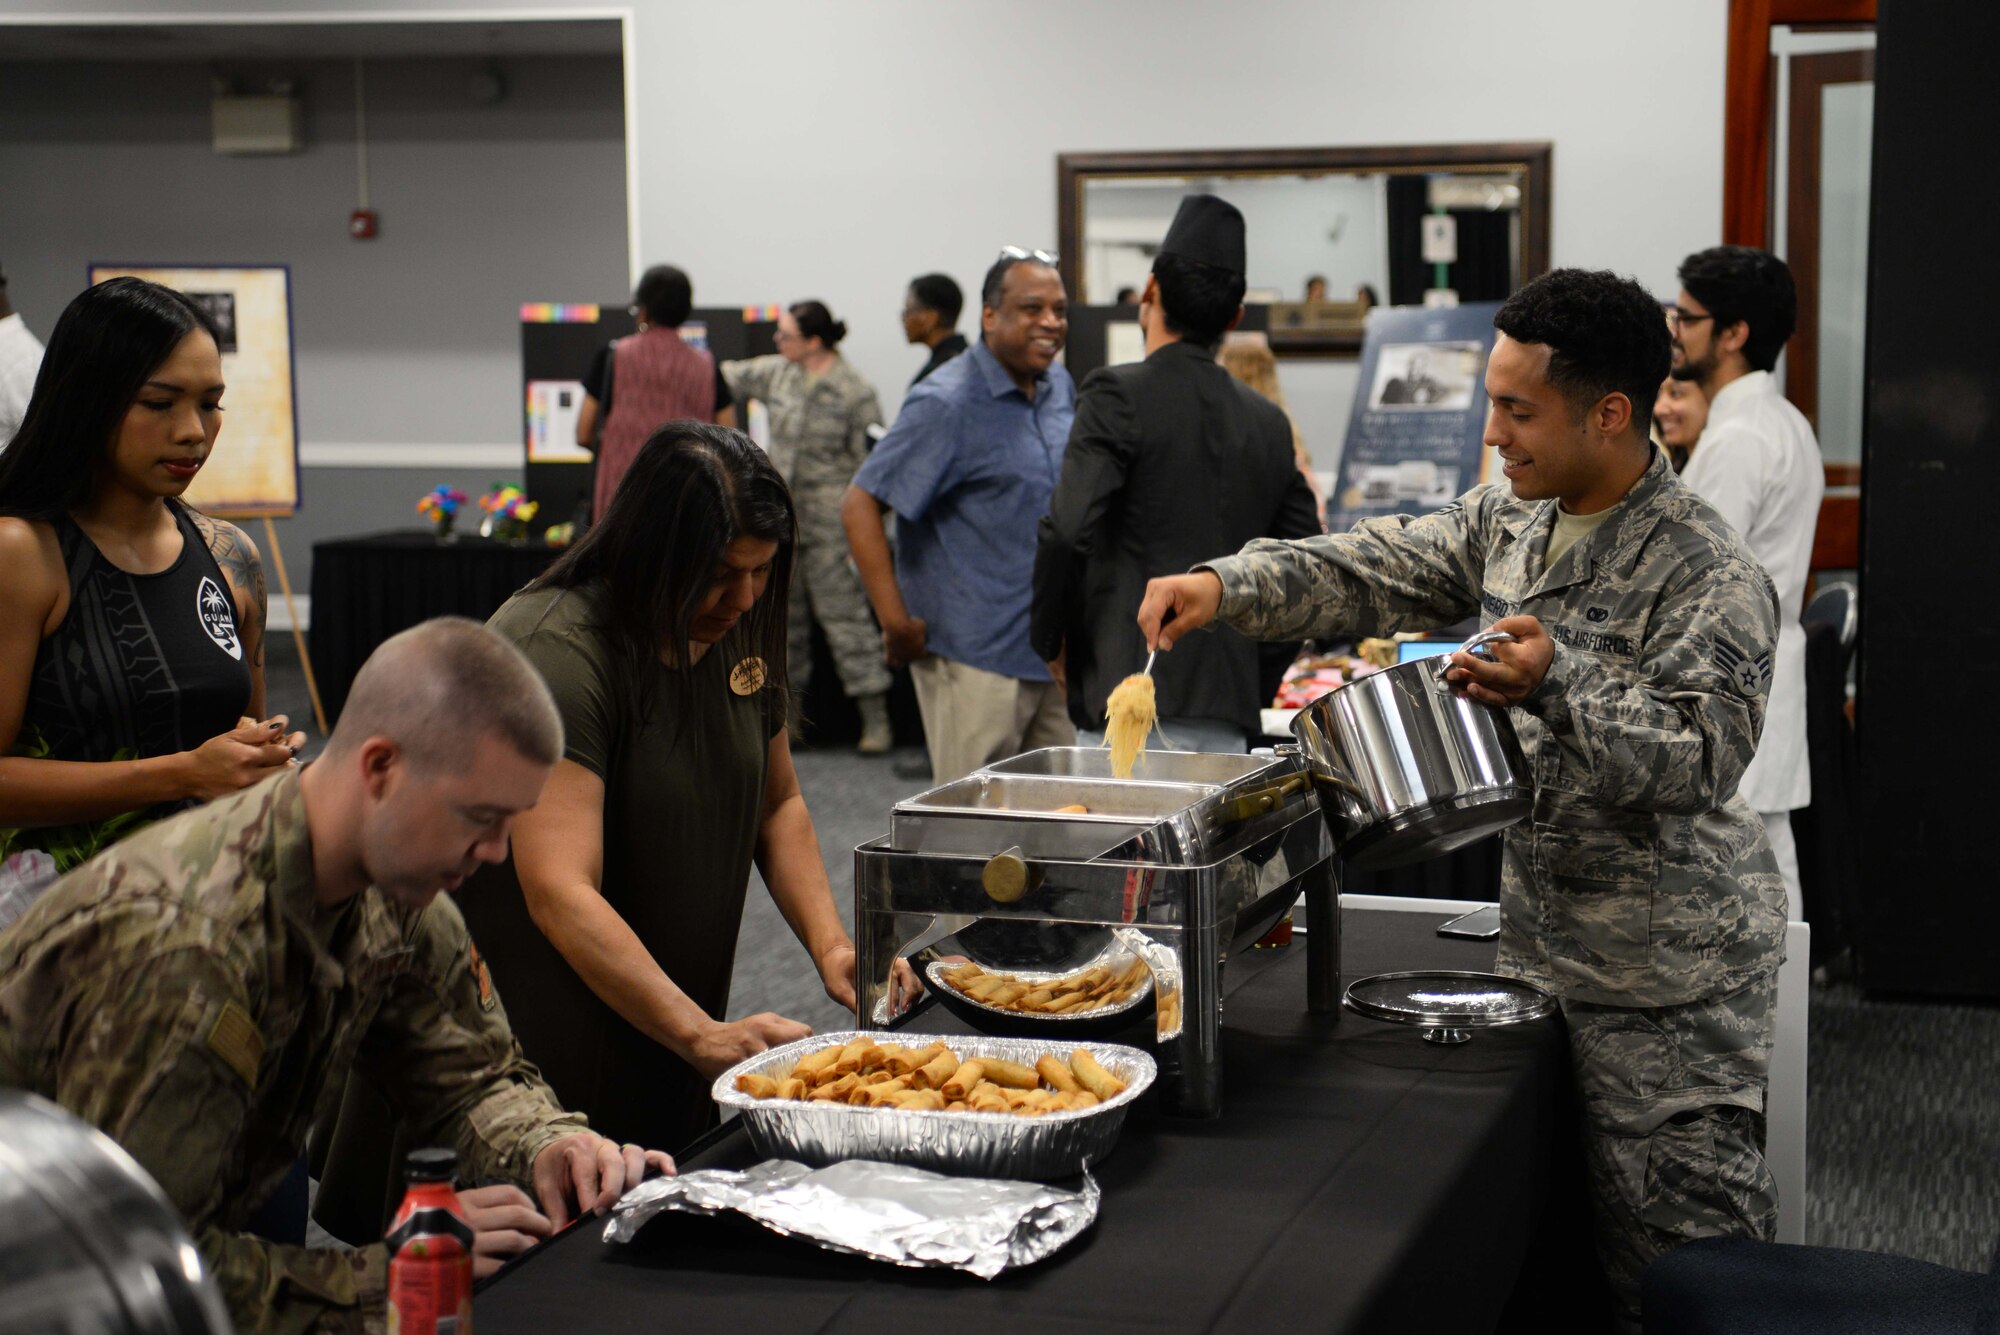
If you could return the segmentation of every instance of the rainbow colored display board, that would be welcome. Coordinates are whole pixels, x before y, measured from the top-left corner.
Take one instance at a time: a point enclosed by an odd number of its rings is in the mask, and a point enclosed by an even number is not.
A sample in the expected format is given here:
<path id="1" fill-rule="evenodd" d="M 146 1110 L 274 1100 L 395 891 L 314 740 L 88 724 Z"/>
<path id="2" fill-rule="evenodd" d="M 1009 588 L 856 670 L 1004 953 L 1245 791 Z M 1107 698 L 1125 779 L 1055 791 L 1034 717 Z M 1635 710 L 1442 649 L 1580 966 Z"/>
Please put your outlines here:
<path id="1" fill-rule="evenodd" d="M 594 303 L 523 303 L 520 308 L 520 322 L 525 323 L 596 323 L 600 318 L 601 306 Z"/>

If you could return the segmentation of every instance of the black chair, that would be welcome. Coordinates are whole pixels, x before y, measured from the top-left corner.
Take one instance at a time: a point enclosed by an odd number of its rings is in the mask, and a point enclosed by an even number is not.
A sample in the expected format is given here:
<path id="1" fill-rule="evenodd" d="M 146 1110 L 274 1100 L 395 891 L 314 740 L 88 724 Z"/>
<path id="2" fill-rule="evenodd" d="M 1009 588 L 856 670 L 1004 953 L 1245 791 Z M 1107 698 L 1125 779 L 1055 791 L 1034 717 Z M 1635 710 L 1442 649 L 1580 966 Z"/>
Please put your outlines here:
<path id="1" fill-rule="evenodd" d="M 1857 821 L 1858 763 L 1854 730 L 1846 717 L 1846 665 L 1853 650 L 1841 644 L 1835 622 L 1809 622 L 1806 629 L 1807 742 L 1812 804 L 1790 814 L 1799 864 L 1803 917 L 1812 925 L 1811 962 L 1815 967 L 1833 960 L 1858 937 L 1860 895 Z"/>
<path id="2" fill-rule="evenodd" d="M 1815 625 L 1830 625 L 1837 631 L 1839 644 L 1848 658 L 1842 665 L 1843 679 L 1858 640 L 1858 589 L 1852 582 L 1834 581 L 1820 588 L 1805 608 L 1801 620 L 1808 629 Z"/>
<path id="3" fill-rule="evenodd" d="M 2000 1332 L 2000 1275 L 1960 1271 L 1920 1261 L 1853 1250 L 1720 1238 L 1695 1241 L 1652 1263 L 1641 1278 L 1641 1303 L 1645 1335 L 1878 1335 Z"/>

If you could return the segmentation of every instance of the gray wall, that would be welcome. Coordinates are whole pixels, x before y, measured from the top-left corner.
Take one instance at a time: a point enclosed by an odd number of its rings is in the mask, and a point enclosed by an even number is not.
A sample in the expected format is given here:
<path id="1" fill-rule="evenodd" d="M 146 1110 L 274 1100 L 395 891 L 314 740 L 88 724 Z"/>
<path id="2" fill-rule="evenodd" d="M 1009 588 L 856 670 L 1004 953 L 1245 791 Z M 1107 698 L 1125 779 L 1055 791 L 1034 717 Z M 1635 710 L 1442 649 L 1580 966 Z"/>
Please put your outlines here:
<path id="1" fill-rule="evenodd" d="M 43 337 L 95 262 L 283 262 L 292 265 L 297 391 L 303 456 L 301 512 L 279 528 L 296 589 L 308 587 L 311 543 L 330 536 L 417 524 L 416 496 L 443 481 L 475 495 L 497 478 L 519 479 L 520 405 L 518 307 L 525 300 L 614 300 L 628 291 L 622 69 L 616 57 L 512 59 L 501 64 L 507 95 L 496 105 L 477 105 L 470 92 L 472 61 L 370 61 L 366 68 L 370 202 L 382 219 L 377 240 L 352 241 L 345 230 L 356 196 L 352 62 L 289 63 L 306 105 L 306 151 L 282 157 L 222 157 L 211 150 L 208 67 L 182 64 L 0 64 L 0 248 L 16 306 Z M 354 455 L 353 444 L 404 446 L 427 463 L 411 468 L 322 466 Z M 276 70 L 230 66 L 259 76 Z"/>

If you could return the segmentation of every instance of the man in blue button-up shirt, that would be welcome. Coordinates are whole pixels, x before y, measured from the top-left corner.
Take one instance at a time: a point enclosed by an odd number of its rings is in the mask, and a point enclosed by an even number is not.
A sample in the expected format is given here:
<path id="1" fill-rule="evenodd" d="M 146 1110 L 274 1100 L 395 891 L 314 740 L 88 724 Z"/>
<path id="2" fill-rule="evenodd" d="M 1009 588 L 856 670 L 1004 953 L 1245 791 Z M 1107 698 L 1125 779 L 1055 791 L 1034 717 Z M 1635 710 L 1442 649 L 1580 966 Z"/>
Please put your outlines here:
<path id="1" fill-rule="evenodd" d="M 936 781 L 945 782 L 1023 750 L 1074 743 L 1061 688 L 1029 643 L 1028 626 L 1038 519 L 1048 508 L 1074 415 L 1074 386 L 1066 370 L 1055 362 L 1067 335 L 1067 296 L 1050 256 L 1009 248 L 989 270 L 982 292 L 982 340 L 913 388 L 892 428 L 860 469 L 841 509 L 849 543 L 883 631 L 885 657 L 892 666 L 910 664 Z M 891 559 L 883 515 L 892 509 L 898 517 L 898 551 Z"/>

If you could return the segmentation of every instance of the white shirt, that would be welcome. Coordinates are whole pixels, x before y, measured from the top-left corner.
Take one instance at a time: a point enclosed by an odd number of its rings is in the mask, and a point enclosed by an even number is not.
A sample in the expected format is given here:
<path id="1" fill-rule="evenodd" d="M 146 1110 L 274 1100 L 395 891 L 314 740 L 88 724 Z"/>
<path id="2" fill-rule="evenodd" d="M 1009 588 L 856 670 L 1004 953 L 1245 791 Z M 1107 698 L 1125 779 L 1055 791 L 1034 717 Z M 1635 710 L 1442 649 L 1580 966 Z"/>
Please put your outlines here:
<path id="1" fill-rule="evenodd" d="M 17 312 L 0 319 L 0 449 L 9 443 L 19 427 L 32 391 L 43 353 L 42 344 L 28 331 L 21 316 Z"/>
<path id="2" fill-rule="evenodd" d="M 1760 812 L 1784 812 L 1810 804 L 1810 776 L 1806 752 L 1805 639 L 1800 617 L 1824 483 L 1824 459 L 1804 414 L 1780 394 L 1770 374 L 1757 370 L 1729 383 L 1711 401 L 1708 421 L 1680 479 L 1726 517 L 1773 580 L 1780 599 L 1780 632 L 1765 723 L 1758 749 L 1738 788 L 1751 807 Z"/>

